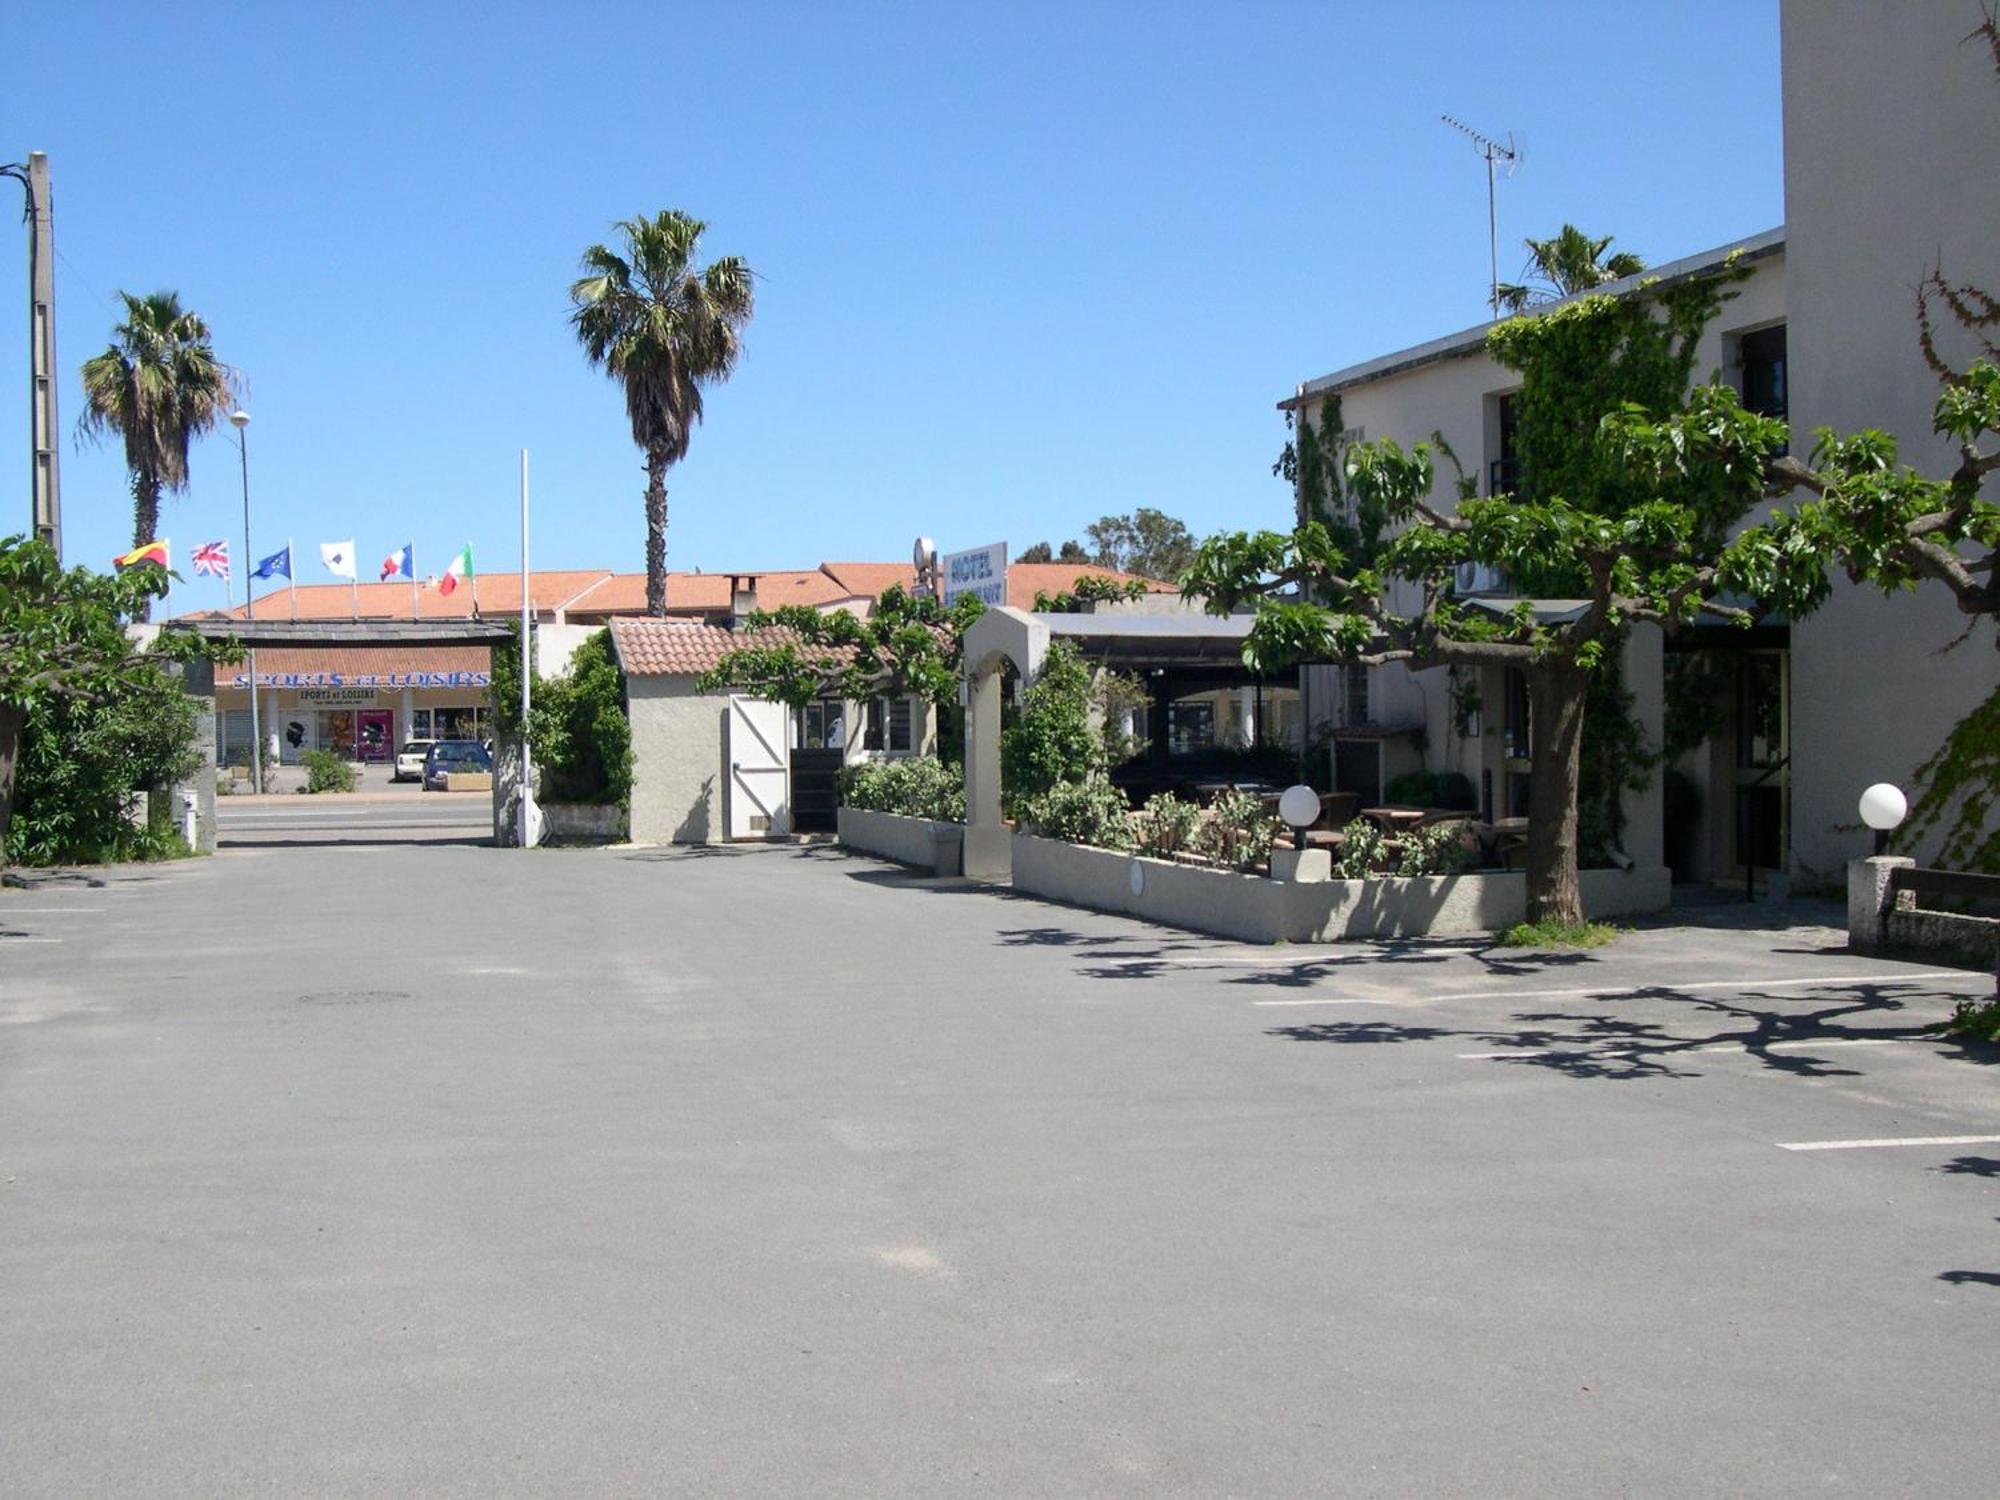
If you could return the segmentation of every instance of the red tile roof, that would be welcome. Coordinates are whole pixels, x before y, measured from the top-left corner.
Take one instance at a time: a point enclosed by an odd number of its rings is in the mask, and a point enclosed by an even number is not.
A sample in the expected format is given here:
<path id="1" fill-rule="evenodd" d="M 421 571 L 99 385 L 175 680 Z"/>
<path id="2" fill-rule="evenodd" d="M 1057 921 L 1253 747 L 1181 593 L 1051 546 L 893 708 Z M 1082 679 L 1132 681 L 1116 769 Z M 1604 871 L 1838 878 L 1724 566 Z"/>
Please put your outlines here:
<path id="1" fill-rule="evenodd" d="M 520 573 L 484 573 L 447 595 L 419 582 L 413 615 L 412 587 L 408 579 L 387 583 L 314 583 L 300 586 L 294 591 L 281 586 L 257 596 L 255 614 L 260 619 L 347 619 L 357 613 L 362 618 L 471 618 L 475 589 L 482 614 L 495 615 L 519 610 L 521 594 Z M 604 569 L 535 571 L 531 576 L 530 605 L 538 612 L 552 611 L 609 575 Z M 226 612 L 232 617 L 243 618 L 245 608 L 239 604 Z"/>
<path id="2" fill-rule="evenodd" d="M 1143 583 L 1148 593 L 1177 592 L 1175 585 L 1157 580 L 1149 579 L 1092 564 L 1010 562 L 1008 569 L 1008 604 L 1015 608 L 1031 611 L 1036 593 L 1045 592 L 1051 595 L 1072 590 L 1079 579 L 1085 577 L 1100 578 L 1122 583 L 1136 581 Z"/>
<path id="3" fill-rule="evenodd" d="M 731 608 L 731 577 L 756 580 L 758 606 L 767 610 L 786 605 L 824 606 L 847 596 L 847 592 L 821 570 L 772 570 L 764 572 L 718 573 L 669 572 L 666 579 L 666 608 L 670 614 L 725 613 Z M 642 573 L 611 574 L 567 605 L 567 613 L 578 620 L 644 614 L 646 606 L 646 576 Z"/>
<path id="4" fill-rule="evenodd" d="M 796 633 L 780 628 L 741 632 L 696 621 L 639 617 L 618 617 L 611 622 L 613 642 L 622 669 L 632 677 L 695 675 L 713 669 L 728 653 L 747 646 L 797 643 Z"/>

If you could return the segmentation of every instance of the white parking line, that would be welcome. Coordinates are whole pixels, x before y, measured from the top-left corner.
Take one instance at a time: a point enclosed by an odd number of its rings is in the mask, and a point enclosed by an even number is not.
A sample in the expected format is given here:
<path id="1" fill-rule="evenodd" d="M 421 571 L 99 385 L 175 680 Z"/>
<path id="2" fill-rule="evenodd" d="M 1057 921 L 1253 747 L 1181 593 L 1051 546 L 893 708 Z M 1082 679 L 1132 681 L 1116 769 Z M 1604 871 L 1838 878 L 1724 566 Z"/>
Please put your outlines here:
<path id="1" fill-rule="evenodd" d="M 1814 1151 L 1929 1146 L 1950 1146 L 1980 1144 L 2000 1142 L 2000 1134 L 1978 1134 L 1972 1135 L 1840 1140 L 1808 1142 L 1776 1143 L 1780 1149 L 1791 1151 Z"/>
<path id="2" fill-rule="evenodd" d="M 90 914 L 103 912 L 103 908 L 65 906 L 49 907 L 15 907 L 0 903 L 0 916 L 24 915 L 71 914 L 69 913 Z"/>
<path id="3" fill-rule="evenodd" d="M 53 937 L 29 936 L 13 936 L 0 934 L 0 944 L 60 944 L 64 939 Z"/>
<path id="4" fill-rule="evenodd" d="M 1658 990 L 1673 994 L 1712 990 L 1751 991 L 1761 989 L 1874 982 L 1888 984 L 1904 984 L 1959 977 L 1970 983 L 1987 984 L 1987 978 L 1967 970 L 1951 970 L 1910 973 L 1860 974 L 1783 979 L 1758 978 L 1619 986 L 1615 987 L 1532 990 L 1483 990 L 1420 996 L 1428 1002 L 1497 1001 L 1641 996 Z M 1261 1000 L 1250 1002 L 1258 1007 L 1356 1003 L 1355 997 L 1327 997 L 1319 999 Z"/>

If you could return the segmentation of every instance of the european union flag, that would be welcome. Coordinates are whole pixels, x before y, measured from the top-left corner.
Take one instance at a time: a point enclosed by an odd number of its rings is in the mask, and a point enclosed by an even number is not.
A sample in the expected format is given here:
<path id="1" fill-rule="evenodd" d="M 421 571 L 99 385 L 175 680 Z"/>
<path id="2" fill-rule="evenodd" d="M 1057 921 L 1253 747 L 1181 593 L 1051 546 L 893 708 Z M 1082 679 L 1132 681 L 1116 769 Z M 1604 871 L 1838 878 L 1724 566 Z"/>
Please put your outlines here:
<path id="1" fill-rule="evenodd" d="M 280 575 L 288 579 L 292 578 L 291 560 L 291 550 L 289 544 L 286 548 L 263 559 L 253 571 L 251 577 L 259 579 L 269 579 Z"/>

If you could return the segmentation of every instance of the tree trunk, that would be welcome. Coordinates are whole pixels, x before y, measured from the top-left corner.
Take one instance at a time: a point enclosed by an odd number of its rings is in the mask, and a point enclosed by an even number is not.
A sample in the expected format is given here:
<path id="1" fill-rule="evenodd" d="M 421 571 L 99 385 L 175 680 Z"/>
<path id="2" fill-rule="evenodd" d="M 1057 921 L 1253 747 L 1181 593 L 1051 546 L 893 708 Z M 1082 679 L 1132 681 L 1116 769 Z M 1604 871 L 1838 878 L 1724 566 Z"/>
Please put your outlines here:
<path id="1" fill-rule="evenodd" d="M 6 846 L 13 810 L 15 778 L 21 730 L 25 720 L 25 711 L 15 706 L 0 703 L 0 870 L 6 866 Z"/>
<path id="2" fill-rule="evenodd" d="M 156 541 L 160 509 L 160 484 L 158 479 L 135 473 L 132 482 L 134 501 L 134 548 Z M 150 621 L 151 602 L 149 598 L 141 604 L 136 619 L 141 622 Z"/>
<path id="3" fill-rule="evenodd" d="M 1528 833 L 1526 878 L 1528 922 L 1572 926 L 1584 922 L 1578 867 L 1578 796 L 1582 738 L 1589 672 L 1565 662 L 1532 667 L 1527 670 L 1531 717 L 1530 823 Z"/>
<path id="4" fill-rule="evenodd" d="M 666 613 L 666 554 L 667 500 L 665 473 L 668 465 L 665 453 L 656 448 L 648 452 L 647 466 L 648 480 L 646 492 L 647 545 L 646 550 L 647 578 L 647 615 L 657 617 Z"/>

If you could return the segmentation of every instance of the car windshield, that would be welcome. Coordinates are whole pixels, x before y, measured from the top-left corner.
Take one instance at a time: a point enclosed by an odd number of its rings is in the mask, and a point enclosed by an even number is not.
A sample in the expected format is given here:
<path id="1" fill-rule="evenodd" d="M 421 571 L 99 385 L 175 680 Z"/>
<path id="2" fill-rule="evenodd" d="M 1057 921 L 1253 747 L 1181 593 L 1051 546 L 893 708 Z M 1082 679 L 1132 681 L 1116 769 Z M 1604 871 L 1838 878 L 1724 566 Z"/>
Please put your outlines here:
<path id="1" fill-rule="evenodd" d="M 482 759 L 482 752 L 477 745 L 446 745 L 438 746 L 433 753 L 439 762 L 476 762 Z"/>
<path id="2" fill-rule="evenodd" d="M 404 744 L 400 753 L 404 755 L 423 755 L 427 753 L 430 747 L 430 742 L 420 741 L 412 741 Z"/>

